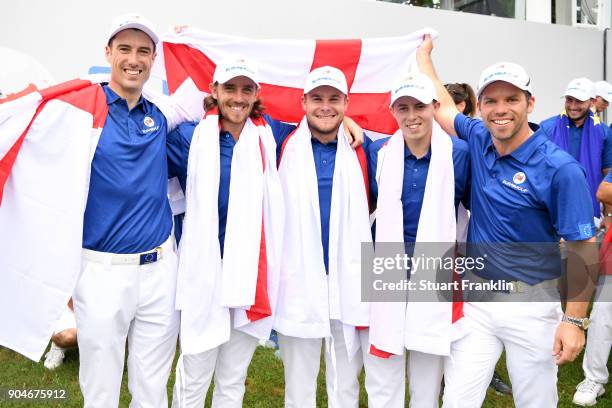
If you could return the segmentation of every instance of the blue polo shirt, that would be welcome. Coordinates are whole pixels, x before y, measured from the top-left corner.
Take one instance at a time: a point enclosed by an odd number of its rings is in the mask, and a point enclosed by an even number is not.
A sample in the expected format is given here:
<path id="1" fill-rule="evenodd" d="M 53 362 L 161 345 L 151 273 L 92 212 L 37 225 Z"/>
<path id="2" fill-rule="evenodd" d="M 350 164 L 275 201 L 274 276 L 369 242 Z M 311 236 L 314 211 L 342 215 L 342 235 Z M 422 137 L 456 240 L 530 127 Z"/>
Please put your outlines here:
<path id="1" fill-rule="evenodd" d="M 591 238 L 595 232 L 590 194 L 584 170 L 571 156 L 552 143 L 541 130 L 536 132 L 511 154 L 500 156 L 492 143 L 491 134 L 481 121 L 457 114 L 454 124 L 457 135 L 468 142 L 472 169 L 471 198 L 471 215 L 468 236 L 470 256 L 487 255 L 487 268 L 483 271 L 473 271 L 487 279 L 519 280 L 531 284 L 559 277 L 561 273 L 559 252 L 556 245 L 561 237 L 568 241 L 585 240 Z M 512 247 L 503 243 L 530 243 Z"/>
<path id="2" fill-rule="evenodd" d="M 569 152 L 571 156 L 578 160 L 581 145 L 583 126 L 577 128 L 573 121 L 569 120 Z M 612 166 L 612 133 L 608 127 L 602 126 L 604 133 L 602 152 L 602 169 L 611 168 Z M 540 126 L 549 138 L 551 138 L 554 132 L 559 116 L 556 115 L 541 122 Z"/>
<path id="3" fill-rule="evenodd" d="M 187 166 L 190 145 L 197 122 L 187 122 L 180 125 L 168 135 L 167 140 L 168 163 L 169 177 L 178 177 L 180 184 L 184 192 L 186 188 Z M 231 167 L 233 152 L 236 142 L 230 132 L 224 131 L 220 131 L 220 179 L 218 199 L 219 225 L 219 240 L 222 257 L 223 255 L 229 197 L 229 192 L 231 173 Z M 281 122 L 275 121 L 265 115 L 266 120 L 270 125 L 278 146 L 295 127 Z"/>
<path id="4" fill-rule="evenodd" d="M 316 138 L 311 138 L 312 148 L 315 168 L 317 176 L 318 192 L 320 214 L 322 246 L 326 271 L 329 272 L 329 230 L 334 171 L 335 167 L 335 160 L 337 149 L 337 139 L 326 144 L 321 143 Z M 364 134 L 364 142 L 362 147 L 366 153 L 371 140 Z"/>
<path id="5" fill-rule="evenodd" d="M 156 106 L 142 97 L 132 110 L 128 110 L 127 102 L 121 98 L 106 85 L 103 87 L 108 105 L 108 115 L 92 161 L 89 191 L 84 217 L 83 247 L 91 250 L 116 253 L 138 253 L 153 249 L 163 243 L 171 233 L 172 223 L 172 215 L 167 196 L 167 183 L 166 140 L 167 126 L 165 117 Z"/>
<path id="6" fill-rule="evenodd" d="M 604 177 L 603 181 L 610 183 L 612 183 L 612 171 L 611 171 Z"/>
<path id="7" fill-rule="evenodd" d="M 337 149 L 337 139 L 326 144 L 321 143 L 316 138 L 311 138 L 312 148 L 315 167 L 317 177 L 321 230 L 321 235 L 325 267 L 327 272 L 329 261 L 329 226 L 331 205 L 333 181 L 333 177 L 335 166 L 335 160 Z"/>
<path id="8" fill-rule="evenodd" d="M 420 214 L 422 206 L 429 166 L 431 158 L 431 150 L 418 160 L 404 143 L 404 175 L 402 193 L 402 197 L 404 236 L 404 242 L 415 242 Z M 466 203 L 468 197 L 470 174 L 470 162 L 468 146 L 465 141 L 452 137 L 453 149 L 452 153 L 455 179 L 455 203 L 456 209 L 462 200 Z M 378 152 L 390 138 L 386 137 L 372 142 L 368 149 L 368 165 L 371 197 L 376 202 L 378 195 L 378 186 L 375 178 L 378 160 Z"/>

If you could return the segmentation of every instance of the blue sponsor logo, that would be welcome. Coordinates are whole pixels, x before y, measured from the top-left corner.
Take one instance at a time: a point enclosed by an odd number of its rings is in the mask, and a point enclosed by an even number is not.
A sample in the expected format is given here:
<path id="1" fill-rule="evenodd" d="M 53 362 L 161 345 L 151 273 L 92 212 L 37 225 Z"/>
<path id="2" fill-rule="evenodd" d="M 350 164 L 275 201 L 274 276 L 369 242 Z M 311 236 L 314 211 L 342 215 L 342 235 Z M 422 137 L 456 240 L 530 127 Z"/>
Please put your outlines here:
<path id="1" fill-rule="evenodd" d="M 156 262 L 158 257 L 158 256 L 157 252 L 148 252 L 150 253 L 145 253 L 140 255 L 140 260 L 139 264 L 142 265 Z"/>
<path id="2" fill-rule="evenodd" d="M 414 88 L 422 90 L 426 89 L 424 87 L 416 84 L 405 84 L 395 89 L 394 93 L 397 93 L 403 89 Z"/>
<path id="3" fill-rule="evenodd" d="M 592 228 L 591 224 L 580 224 L 579 227 L 580 234 L 581 238 L 586 239 L 591 238 L 593 235 Z"/>

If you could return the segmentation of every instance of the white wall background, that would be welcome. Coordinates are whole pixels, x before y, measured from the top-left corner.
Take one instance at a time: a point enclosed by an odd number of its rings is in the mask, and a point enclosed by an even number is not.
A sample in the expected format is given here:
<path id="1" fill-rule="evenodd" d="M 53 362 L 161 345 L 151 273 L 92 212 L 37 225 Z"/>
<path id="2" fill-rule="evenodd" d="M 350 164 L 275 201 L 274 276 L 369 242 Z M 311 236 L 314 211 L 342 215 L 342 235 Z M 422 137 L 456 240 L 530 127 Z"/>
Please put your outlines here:
<path id="1" fill-rule="evenodd" d="M 603 79 L 603 35 L 602 31 L 437 10 L 364 0 L 228 0 L 222 1 L 200 0 L 174 0 L 169 2 L 104 0 L 99 2 L 80 0 L 5 0 L 2 5 L 0 31 L 0 44 L 26 53 L 38 59 L 59 81 L 82 75 L 93 65 L 104 65 L 103 51 L 109 24 L 114 17 L 125 12 L 136 11 L 145 15 L 155 23 L 160 33 L 173 24 L 188 24 L 211 31 L 262 38 L 346 38 L 401 35 L 429 25 L 441 33 L 433 55 L 442 81 L 465 81 L 475 86 L 481 70 L 492 63 L 504 60 L 522 64 L 531 73 L 537 107 L 530 120 L 538 121 L 559 112 L 562 107 L 561 95 L 567 83 L 574 77 L 585 76 L 595 80 Z M 608 34 L 608 81 L 612 76 L 612 35 Z M 0 61 L 0 67 L 8 62 Z"/>

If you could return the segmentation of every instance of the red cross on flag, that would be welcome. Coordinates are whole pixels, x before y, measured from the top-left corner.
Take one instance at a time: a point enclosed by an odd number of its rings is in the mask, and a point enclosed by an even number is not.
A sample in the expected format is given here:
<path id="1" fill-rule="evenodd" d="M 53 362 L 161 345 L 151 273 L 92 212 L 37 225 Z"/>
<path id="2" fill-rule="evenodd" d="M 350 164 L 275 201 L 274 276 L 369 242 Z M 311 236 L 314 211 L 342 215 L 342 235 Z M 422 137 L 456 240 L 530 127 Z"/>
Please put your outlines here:
<path id="1" fill-rule="evenodd" d="M 404 36 L 385 38 L 335 40 L 294 40 L 252 39 L 212 33 L 188 27 L 178 34 L 171 33 L 164 36 L 153 74 L 166 79 L 170 94 L 179 99 L 182 105 L 188 105 L 200 118 L 203 113 L 202 100 L 209 90 L 216 64 L 231 54 L 245 56 L 258 64 L 262 98 L 269 114 L 275 119 L 293 123 L 299 122 L 303 115 L 300 101 L 307 74 L 314 68 L 329 65 L 344 71 L 349 89 L 349 104 L 347 114 L 365 129 L 390 135 L 398 128 L 388 109 L 390 99 L 389 92 L 394 82 L 408 72 L 415 69 L 415 52 L 425 33 L 437 34 L 430 29 L 424 29 Z"/>

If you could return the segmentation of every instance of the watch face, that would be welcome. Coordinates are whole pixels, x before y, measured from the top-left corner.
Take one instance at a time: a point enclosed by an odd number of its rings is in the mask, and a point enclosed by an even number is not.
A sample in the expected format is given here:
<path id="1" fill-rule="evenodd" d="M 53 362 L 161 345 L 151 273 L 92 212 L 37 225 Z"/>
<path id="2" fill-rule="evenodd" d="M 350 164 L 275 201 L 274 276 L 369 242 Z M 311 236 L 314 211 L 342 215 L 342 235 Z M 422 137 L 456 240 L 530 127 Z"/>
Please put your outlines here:
<path id="1" fill-rule="evenodd" d="M 586 318 L 584 318 L 583 321 L 582 325 L 584 330 L 588 329 L 588 328 L 590 324 L 590 319 Z"/>

